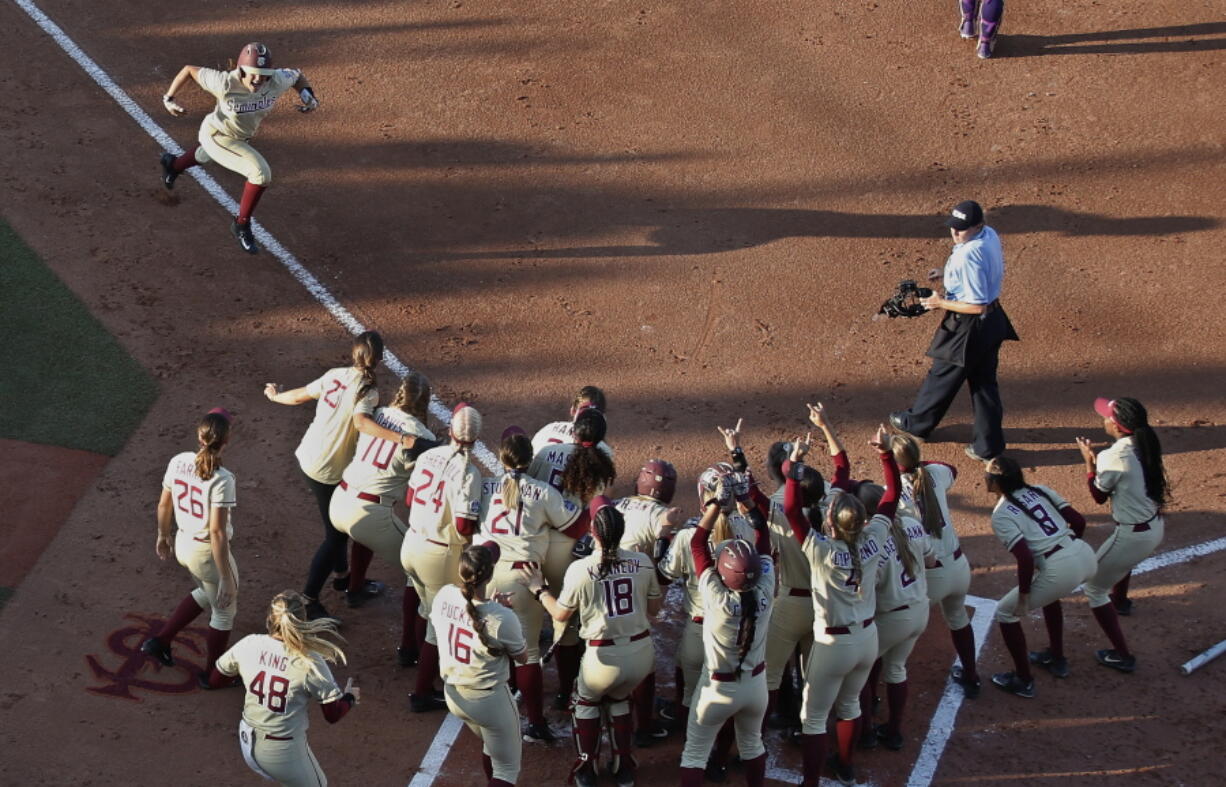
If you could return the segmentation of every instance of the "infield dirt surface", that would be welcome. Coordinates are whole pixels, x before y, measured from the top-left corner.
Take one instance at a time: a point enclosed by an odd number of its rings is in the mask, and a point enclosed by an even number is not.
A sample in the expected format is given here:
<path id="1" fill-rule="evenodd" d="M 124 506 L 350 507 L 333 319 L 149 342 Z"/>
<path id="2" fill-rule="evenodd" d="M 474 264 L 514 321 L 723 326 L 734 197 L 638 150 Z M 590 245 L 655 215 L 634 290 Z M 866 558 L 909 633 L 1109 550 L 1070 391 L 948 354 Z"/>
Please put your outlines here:
<path id="1" fill-rule="evenodd" d="M 182 145 L 192 144 L 208 98 L 190 86 L 178 97 L 190 116 L 170 119 L 159 98 L 182 63 L 222 67 L 249 39 L 267 42 L 280 65 L 304 68 L 323 103 L 316 114 L 293 113 L 289 94 L 255 141 L 275 173 L 256 217 L 408 364 L 428 374 L 443 402 L 470 401 L 485 415 L 487 443 L 513 422 L 531 430 L 560 417 L 580 384 L 604 386 L 623 493 L 643 460 L 659 455 L 679 465 L 681 506 L 695 507 L 691 479 L 724 453 L 715 428 L 743 417 L 750 461 L 760 469 L 769 442 L 805 431 L 804 402 L 822 400 L 833 412 L 860 475 L 872 475 L 866 439 L 891 410 L 907 406 L 922 377 L 934 319 L 872 321 L 874 311 L 902 278 L 921 278 L 949 253 L 941 216 L 960 199 L 977 198 L 1004 240 L 1008 270 L 1003 302 L 1023 339 L 1000 354 L 1007 442 L 1031 475 L 1091 514 L 1093 546 L 1107 537 L 1106 514 L 1089 499 L 1073 437 L 1106 439 L 1090 406 L 1095 396 L 1137 396 L 1159 426 L 1175 491 L 1163 551 L 1221 536 L 1226 425 L 1221 293 L 1226 292 L 1225 2 L 1102 4 L 1088 0 L 1011 3 L 994 61 L 980 61 L 957 35 L 954 3 L 679 3 L 263 2 L 184 4 L 47 0 L 39 6 Z M 301 582 L 322 526 L 291 455 L 311 413 L 266 402 L 263 382 L 300 386 L 343 359 L 349 338 L 270 255 L 245 256 L 228 233 L 229 218 L 189 177 L 162 191 L 156 144 L 18 8 L 1 3 L 0 203 L 6 219 L 160 383 L 162 395 L 122 452 L 102 470 L 0 615 L 4 783 L 254 783 L 236 748 L 240 692 L 168 694 L 185 676 L 131 656 L 142 623 L 126 615 L 166 616 L 191 583 L 184 570 L 154 557 L 154 508 L 166 460 L 190 446 L 199 413 L 219 404 L 237 412 L 238 428 L 225 462 L 239 480 L 234 546 L 242 581 L 236 636 L 261 629 L 266 599 Z M 1091 650 L 1107 646 L 1081 598 L 1065 604 L 1071 679 L 1038 674 L 1038 697 L 1029 703 L 991 690 L 963 707 L 935 780 L 975 784 L 1210 784 L 1219 766 L 1221 661 L 1183 679 L 1176 666 L 1226 635 L 1216 590 L 1225 574 L 1221 554 L 1136 578 L 1137 612 L 1123 624 L 1141 666 L 1132 676 L 1098 668 Z M 443 717 L 407 713 L 413 671 L 394 667 L 399 594 L 352 612 L 326 597 L 344 618 L 350 663 L 337 676 L 360 675 L 365 701 L 336 728 L 315 719 L 310 743 L 333 784 L 407 784 Z M 956 525 L 976 571 L 971 593 L 996 599 L 1013 584 L 1012 561 L 991 535 L 979 467 L 964 457 L 970 406 L 961 398 L 925 453 L 959 467 Z M 942 620 L 935 614 L 911 662 L 906 749 L 858 755 L 859 776 L 881 786 L 906 781 L 953 655 Z M 550 748 L 527 744 L 521 784 L 559 784 L 573 755 L 566 742 Z M 640 785 L 676 783 L 677 738 L 641 754 Z M 476 784 L 478 746 L 465 731 L 435 785 Z M 979 660 L 985 678 L 1008 662 L 994 630 Z M 799 752 L 771 735 L 777 767 L 799 771 Z M 397 584 L 400 569 L 375 563 L 370 575 Z M 1026 625 L 1032 648 L 1046 645 L 1037 616 Z M 236 194 L 239 177 L 211 166 L 211 173 Z M 131 700 L 89 689 L 131 684 Z M 5 484 L 8 510 L 26 490 Z"/>

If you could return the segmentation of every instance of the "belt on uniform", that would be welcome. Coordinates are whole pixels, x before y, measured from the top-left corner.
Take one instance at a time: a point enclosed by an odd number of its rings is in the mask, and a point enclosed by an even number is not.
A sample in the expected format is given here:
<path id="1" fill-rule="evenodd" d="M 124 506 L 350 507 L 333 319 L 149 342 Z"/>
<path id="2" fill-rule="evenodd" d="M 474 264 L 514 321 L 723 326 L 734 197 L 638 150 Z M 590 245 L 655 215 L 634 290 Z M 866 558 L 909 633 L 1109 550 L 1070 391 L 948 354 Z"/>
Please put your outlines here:
<path id="1" fill-rule="evenodd" d="M 704 616 L 694 616 L 691 620 L 695 623 L 700 624 L 704 623 Z"/>
<path id="2" fill-rule="evenodd" d="M 425 542 L 432 544 L 445 547 L 450 548 L 449 544 L 425 537 Z"/>
<path id="3" fill-rule="evenodd" d="M 828 635 L 843 635 L 851 633 L 851 628 L 847 626 L 836 626 L 832 627 L 826 627 L 824 632 Z M 863 621 L 862 627 L 866 628 L 874 622 L 874 618 L 871 617 Z"/>
<path id="4" fill-rule="evenodd" d="M 1133 528 L 1133 532 L 1146 532 L 1152 529 L 1150 524 L 1157 518 L 1158 514 L 1155 514 L 1154 516 L 1144 522 L 1138 523 L 1117 523 L 1117 525 L 1129 527 Z"/>
<path id="5" fill-rule="evenodd" d="M 735 681 L 737 678 L 737 672 L 718 672 L 710 674 L 710 678 L 715 681 L 724 682 Z M 751 677 L 757 676 L 763 672 L 765 668 L 765 663 L 761 662 L 751 671 Z"/>
<path id="6" fill-rule="evenodd" d="M 905 604 L 888 611 L 887 614 L 897 612 L 903 611 L 907 610 L 910 606 L 910 604 Z"/>
<path id="7" fill-rule="evenodd" d="M 792 588 L 788 590 L 788 596 L 801 597 L 811 597 L 812 593 L 810 589 L 802 588 Z"/>
<path id="8" fill-rule="evenodd" d="M 951 562 L 956 560 L 963 556 L 963 552 L 959 546 L 953 553 L 951 557 Z M 937 561 L 932 568 L 939 568 L 943 567 L 942 561 L 938 560 Z"/>
<path id="9" fill-rule="evenodd" d="M 209 538 L 203 538 L 193 537 L 193 539 L 191 540 L 201 543 L 209 543 Z"/>
<path id="10" fill-rule="evenodd" d="M 266 740 L 281 741 L 288 741 L 293 740 L 293 737 L 291 736 L 284 737 L 271 735 L 264 733 L 260 733 Z"/>
<path id="11" fill-rule="evenodd" d="M 533 561 L 515 561 L 511 563 L 511 569 L 537 569 L 540 567 L 538 562 Z"/>
<path id="12" fill-rule="evenodd" d="M 382 504 L 383 500 L 380 496 L 364 492 L 354 492 L 355 496 L 359 499 L 364 501 Z M 341 481 L 339 485 L 342 490 L 348 490 L 349 486 L 345 481 Z"/>
<path id="13" fill-rule="evenodd" d="M 609 646 L 617 644 L 616 639 L 598 639 L 588 641 L 588 646 L 597 647 Z M 646 629 L 641 632 L 630 637 L 628 642 L 638 641 L 650 636 L 650 630 Z"/>
<path id="14" fill-rule="evenodd" d="M 1048 558 L 1063 549 L 1063 545 L 1059 544 L 1041 556 L 1045 559 Z"/>

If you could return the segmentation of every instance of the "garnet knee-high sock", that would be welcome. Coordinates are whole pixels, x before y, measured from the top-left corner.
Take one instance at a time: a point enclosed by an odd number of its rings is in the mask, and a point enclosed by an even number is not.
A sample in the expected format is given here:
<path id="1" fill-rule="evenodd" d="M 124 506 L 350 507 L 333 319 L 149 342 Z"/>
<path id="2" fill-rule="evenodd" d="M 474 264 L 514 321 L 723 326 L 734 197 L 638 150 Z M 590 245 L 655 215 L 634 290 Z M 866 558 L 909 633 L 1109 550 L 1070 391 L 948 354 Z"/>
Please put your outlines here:
<path id="1" fill-rule="evenodd" d="M 1048 633 L 1051 653 L 1054 658 L 1064 658 L 1063 643 L 1063 634 L 1064 630 L 1062 604 L 1058 600 L 1043 607 L 1044 622 Z"/>
<path id="2" fill-rule="evenodd" d="M 491 778 L 488 783 L 488 787 L 514 787 L 513 784 L 504 780 Z"/>
<path id="3" fill-rule="evenodd" d="M 886 725 L 886 731 L 892 735 L 896 735 L 900 733 L 901 722 L 907 699 L 908 691 L 907 680 L 897 683 L 886 683 L 887 702 L 889 713 Z"/>
<path id="4" fill-rule="evenodd" d="M 999 626 L 1005 644 L 1013 660 L 1017 676 L 1027 682 L 1033 679 L 1030 667 L 1025 637 L 1020 622 L 1007 623 L 1002 621 Z"/>
<path id="5" fill-rule="evenodd" d="M 747 787 L 764 787 L 765 781 L 766 759 L 766 754 L 764 753 L 757 757 L 744 761 L 745 781 Z"/>
<path id="6" fill-rule="evenodd" d="M 488 780 L 492 780 L 493 776 L 492 759 L 488 754 L 482 753 L 482 762 L 483 770 L 487 779 Z"/>
<path id="7" fill-rule="evenodd" d="M 970 623 L 961 628 L 951 630 L 950 633 L 953 644 L 962 666 L 964 676 L 970 679 L 977 679 L 977 673 L 975 653 L 974 633 Z"/>
<path id="8" fill-rule="evenodd" d="M 203 670 L 207 674 L 211 671 L 217 660 L 225 651 L 231 634 L 231 630 L 218 630 L 209 625 L 206 636 L 206 663 Z"/>
<path id="9" fill-rule="evenodd" d="M 248 180 L 245 184 L 236 221 L 241 224 L 249 222 L 252 214 L 258 203 L 266 187 L 252 183 Z"/>
<path id="10" fill-rule="evenodd" d="M 417 592 L 412 586 L 406 586 L 402 600 L 402 635 L 400 647 L 416 653 L 418 649 L 418 642 L 416 634 L 416 615 L 420 602 Z"/>
<path id="11" fill-rule="evenodd" d="M 198 161 L 195 154 L 198 148 L 193 148 L 176 158 L 173 164 L 173 168 L 175 172 L 182 172 L 191 167 L 199 165 Z"/>
<path id="12" fill-rule="evenodd" d="M 764 735 L 768 725 L 768 721 L 776 707 L 778 702 L 779 694 L 779 690 L 768 690 L 768 702 L 766 712 L 763 717 L 762 724 L 762 731 Z"/>
<path id="13" fill-rule="evenodd" d="M 636 688 L 632 696 L 636 719 L 637 729 L 646 730 L 654 728 L 655 687 L 655 674 L 653 670 Z"/>
<path id="14" fill-rule="evenodd" d="M 578 676 L 582 654 L 580 645 L 559 645 L 555 650 L 559 682 L 559 692 L 569 697 L 573 693 L 575 680 Z"/>
<path id="15" fill-rule="evenodd" d="M 851 766 L 852 758 L 858 739 L 863 716 L 850 720 L 837 719 L 836 724 L 836 734 L 838 745 L 840 763 L 845 766 Z"/>
<path id="16" fill-rule="evenodd" d="M 634 727 L 633 716 L 629 713 L 610 717 L 612 748 L 614 755 L 623 758 L 630 758 L 629 762 L 633 765 L 633 733 Z"/>
<path id="17" fill-rule="evenodd" d="M 1126 657 L 1131 655 L 1119 624 L 1118 615 L 1113 604 L 1109 602 L 1100 606 L 1092 608 L 1094 616 L 1111 643 L 1113 648 L 1121 655 Z"/>
<path id="18" fill-rule="evenodd" d="M 691 767 L 682 767 L 680 770 L 680 783 L 681 787 L 703 787 L 704 783 L 705 773 L 704 769 Z"/>
<path id="19" fill-rule="evenodd" d="M 428 626 L 427 620 L 418 614 L 414 621 L 414 627 L 415 637 L 419 653 L 421 652 L 425 644 Z"/>
<path id="20" fill-rule="evenodd" d="M 803 776 L 802 787 L 819 787 L 826 753 L 826 733 L 818 734 L 801 734 L 801 740 L 803 763 Z"/>
<path id="21" fill-rule="evenodd" d="M 439 674 L 439 657 L 437 645 L 424 642 L 420 647 L 416 678 L 415 693 L 420 697 L 429 697 L 433 691 L 434 683 Z"/>
<path id="22" fill-rule="evenodd" d="M 733 718 L 728 718 L 717 734 L 712 750 L 710 760 L 718 766 L 726 767 L 729 761 L 729 755 L 732 744 L 735 739 L 735 729 Z"/>
<path id="23" fill-rule="evenodd" d="M 871 668 L 869 675 L 861 691 L 860 699 L 861 711 L 861 716 L 865 721 L 866 725 L 871 729 L 873 717 L 873 701 L 875 697 L 881 670 L 881 661 L 879 658 Z"/>
<path id="24" fill-rule="evenodd" d="M 367 571 L 373 556 L 373 550 L 351 539 L 350 552 L 350 573 L 348 590 L 353 593 L 363 589 L 365 585 Z"/>
<path id="25" fill-rule="evenodd" d="M 526 715 L 530 723 L 537 724 L 545 722 L 543 707 L 543 682 L 542 669 L 540 663 L 532 663 L 518 666 L 514 672 L 518 688 L 522 695 Z"/>
<path id="26" fill-rule="evenodd" d="M 685 683 L 684 672 L 678 665 L 674 671 L 674 679 L 675 691 L 674 706 L 679 714 L 685 691 Z M 688 720 L 685 716 L 679 719 L 684 723 Z"/>
<path id="27" fill-rule="evenodd" d="M 1114 585 L 1109 597 L 1115 602 L 1127 600 L 1131 575 L 1131 571 Z"/>
<path id="28" fill-rule="evenodd" d="M 578 757 L 582 760 L 586 754 L 586 766 L 595 772 L 599 749 L 601 730 L 601 719 L 573 718 L 574 738 Z"/>
<path id="29" fill-rule="evenodd" d="M 156 638 L 169 647 L 177 634 L 197 617 L 203 609 L 196 602 L 190 592 L 178 605 L 170 618 L 161 628 Z"/>

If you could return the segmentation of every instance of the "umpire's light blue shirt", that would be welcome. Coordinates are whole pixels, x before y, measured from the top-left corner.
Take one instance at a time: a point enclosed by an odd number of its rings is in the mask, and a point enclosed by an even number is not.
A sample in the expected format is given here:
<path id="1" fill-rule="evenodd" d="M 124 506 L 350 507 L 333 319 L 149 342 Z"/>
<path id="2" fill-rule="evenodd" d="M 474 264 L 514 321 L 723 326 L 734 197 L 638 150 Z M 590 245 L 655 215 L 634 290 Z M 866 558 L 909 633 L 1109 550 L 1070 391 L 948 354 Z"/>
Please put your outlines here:
<path id="1" fill-rule="evenodd" d="M 1004 263 L 1002 246 L 998 234 L 990 227 L 984 226 L 978 235 L 964 243 L 956 244 L 944 267 L 944 286 L 947 299 L 975 305 L 988 305 L 999 298 L 1004 276 Z"/>

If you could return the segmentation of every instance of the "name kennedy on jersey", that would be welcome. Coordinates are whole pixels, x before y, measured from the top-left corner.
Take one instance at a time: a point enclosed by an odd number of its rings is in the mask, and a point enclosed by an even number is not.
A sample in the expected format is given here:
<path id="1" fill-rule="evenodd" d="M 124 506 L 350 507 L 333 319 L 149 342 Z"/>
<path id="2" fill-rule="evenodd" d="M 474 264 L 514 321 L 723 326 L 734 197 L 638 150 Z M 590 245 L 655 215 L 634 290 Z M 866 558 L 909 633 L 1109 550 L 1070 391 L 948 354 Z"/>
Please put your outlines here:
<path id="1" fill-rule="evenodd" d="M 612 563 L 610 571 L 606 577 L 619 574 L 626 575 L 633 575 L 646 568 L 650 571 L 650 566 L 645 567 L 636 559 L 621 559 Z M 600 565 L 597 563 L 587 569 L 590 578 L 594 580 L 598 580 L 602 578 L 600 574 Z"/>

